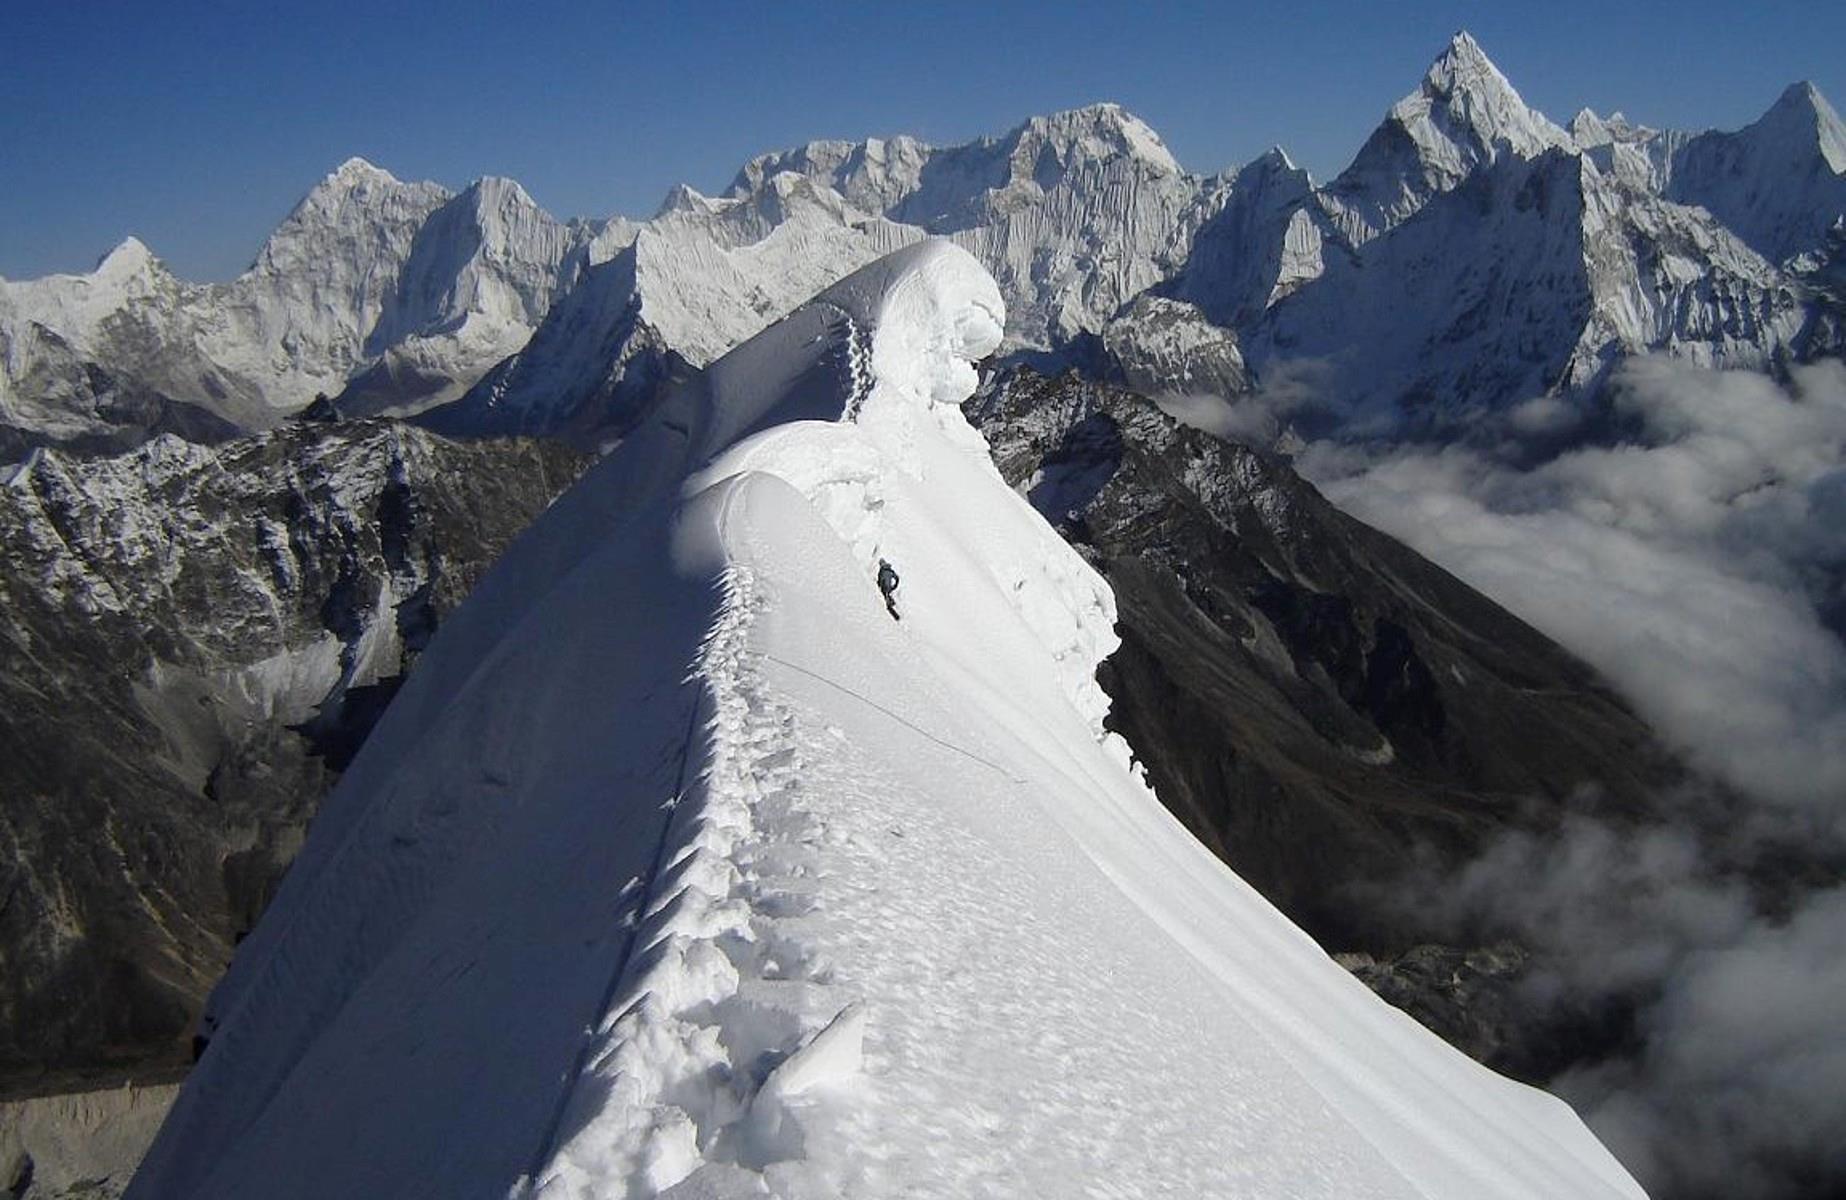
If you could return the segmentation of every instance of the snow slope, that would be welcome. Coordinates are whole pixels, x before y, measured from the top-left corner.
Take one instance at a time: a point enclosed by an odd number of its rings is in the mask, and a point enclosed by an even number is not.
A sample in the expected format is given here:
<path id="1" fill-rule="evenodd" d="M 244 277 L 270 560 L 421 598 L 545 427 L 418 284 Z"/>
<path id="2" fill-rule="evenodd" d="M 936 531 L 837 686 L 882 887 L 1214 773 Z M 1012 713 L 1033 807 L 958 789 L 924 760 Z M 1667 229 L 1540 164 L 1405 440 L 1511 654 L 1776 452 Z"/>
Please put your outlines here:
<path id="1" fill-rule="evenodd" d="M 711 366 L 552 507 L 449 622 L 322 814 L 283 889 L 213 1000 L 214 1039 L 134 1183 L 134 1196 L 636 1196 L 855 1195 L 1638 1196 L 1640 1191 L 1559 1101 L 1485 1072 L 1373 997 L 1190 838 L 1139 780 L 1120 739 L 1103 736 L 1095 665 L 1115 644 L 1109 589 L 1000 478 L 957 408 L 1004 329 L 1000 291 L 968 253 L 932 239 L 868 265 Z M 904 574 L 893 623 L 871 582 L 880 557 Z"/>

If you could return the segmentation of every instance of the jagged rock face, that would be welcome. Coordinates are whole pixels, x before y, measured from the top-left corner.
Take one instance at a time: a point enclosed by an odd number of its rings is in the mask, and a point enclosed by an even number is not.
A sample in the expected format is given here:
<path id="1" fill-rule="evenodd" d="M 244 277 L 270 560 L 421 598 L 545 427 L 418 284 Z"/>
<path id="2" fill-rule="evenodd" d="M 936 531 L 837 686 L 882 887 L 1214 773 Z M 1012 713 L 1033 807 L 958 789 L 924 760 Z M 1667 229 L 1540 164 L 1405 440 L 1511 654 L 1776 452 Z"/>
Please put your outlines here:
<path id="1" fill-rule="evenodd" d="M 153 436 L 170 433 L 203 445 L 226 441 L 238 435 L 238 427 L 205 409 L 176 399 L 131 377 L 118 377 L 94 362 L 85 352 L 45 326 L 32 322 L 13 325 L 0 316 L 0 358 L 19 365 L 11 380 L 0 371 L 0 462 L 19 461 L 36 445 L 59 445 L 77 454 L 110 454 L 130 448 Z"/>
<path id="2" fill-rule="evenodd" d="M 1621 820 L 1644 812 L 1652 791 L 1679 773 L 1645 727 L 1583 664 L 1490 601 L 1399 543 L 1341 514 L 1283 463 L 1180 425 L 1141 396 L 1067 376 L 1052 380 L 1023 371 L 998 376 L 969 407 L 1004 475 L 1104 572 L 1117 596 L 1123 645 L 1101 669 L 1115 725 L 1140 752 L 1161 799 L 1227 863 L 1331 949 L 1396 954 L 1419 936 L 1396 916 L 1380 919 L 1367 887 L 1468 857 L 1507 828 L 1543 828 L 1575 804 Z"/>
<path id="3" fill-rule="evenodd" d="M 1104 329 L 1102 341 L 1110 362 L 1131 387 L 1152 394 L 1231 396 L 1250 390 L 1251 379 L 1234 334 L 1208 320 L 1200 310 L 1184 301 L 1143 294 Z"/>
<path id="4" fill-rule="evenodd" d="M 422 647 L 504 545 L 576 477 L 584 460 L 559 446 L 504 441 L 457 445 L 400 425 L 358 424 L 335 428 L 296 426 L 211 449 L 165 436 L 121 457 L 82 461 L 43 451 L 13 472 L 0 497 L 10 569 L 0 576 L 0 711 L 6 712 L 0 782 L 0 1092 L 37 1091 L 186 1061 L 189 1026 L 240 934 L 250 928 L 296 848 L 314 808 Z"/>

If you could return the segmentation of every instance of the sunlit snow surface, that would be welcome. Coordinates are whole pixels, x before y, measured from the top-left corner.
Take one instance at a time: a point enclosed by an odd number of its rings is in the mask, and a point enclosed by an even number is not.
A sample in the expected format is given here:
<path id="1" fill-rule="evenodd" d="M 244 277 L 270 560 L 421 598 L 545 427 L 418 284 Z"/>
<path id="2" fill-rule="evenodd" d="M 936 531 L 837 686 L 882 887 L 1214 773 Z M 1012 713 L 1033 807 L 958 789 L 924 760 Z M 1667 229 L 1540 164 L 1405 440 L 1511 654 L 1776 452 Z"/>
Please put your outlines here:
<path id="1" fill-rule="evenodd" d="M 872 264 L 735 351 L 600 465 L 521 540 L 441 634 L 314 828 L 308 846 L 210 1007 L 217 1033 L 130 1193 L 136 1196 L 1288 1196 L 1639 1196 L 1639 1191 L 1561 1103 L 1477 1067 L 1374 998 L 1191 839 L 1131 771 L 1126 746 L 1099 733 L 1106 702 L 1092 675 L 1115 641 L 1109 589 L 1000 479 L 956 407 L 1003 330 L 999 290 L 966 252 L 932 240 Z M 872 582 L 880 557 L 903 574 L 894 623 Z"/>

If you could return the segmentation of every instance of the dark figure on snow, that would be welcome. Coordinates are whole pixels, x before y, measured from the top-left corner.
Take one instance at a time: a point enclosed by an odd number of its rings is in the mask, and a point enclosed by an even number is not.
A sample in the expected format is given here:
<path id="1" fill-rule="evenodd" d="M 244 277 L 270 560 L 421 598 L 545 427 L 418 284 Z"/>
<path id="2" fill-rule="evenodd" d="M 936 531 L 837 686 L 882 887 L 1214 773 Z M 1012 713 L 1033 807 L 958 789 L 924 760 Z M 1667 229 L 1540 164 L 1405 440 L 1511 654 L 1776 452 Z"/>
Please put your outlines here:
<path id="1" fill-rule="evenodd" d="M 902 620 L 895 605 L 894 595 L 899 583 L 899 575 L 887 560 L 880 559 L 877 577 L 877 584 L 884 598 L 887 609 L 894 620 Z"/>

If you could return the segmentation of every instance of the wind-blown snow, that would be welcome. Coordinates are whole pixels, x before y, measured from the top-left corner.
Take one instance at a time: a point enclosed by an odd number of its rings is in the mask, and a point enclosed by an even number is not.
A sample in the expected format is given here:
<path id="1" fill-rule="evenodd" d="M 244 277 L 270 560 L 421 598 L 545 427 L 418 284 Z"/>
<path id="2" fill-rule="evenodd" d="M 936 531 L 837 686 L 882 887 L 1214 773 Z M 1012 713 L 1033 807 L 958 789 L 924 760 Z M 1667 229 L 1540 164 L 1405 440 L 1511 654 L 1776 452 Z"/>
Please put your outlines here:
<path id="1" fill-rule="evenodd" d="M 858 1195 L 1639 1196 L 1639 1190 L 1558 1100 L 1485 1072 L 1373 997 L 1191 839 L 1141 782 L 1120 739 L 1103 735 L 1094 667 L 1115 644 L 1110 590 L 1001 480 L 957 408 L 1005 328 L 996 284 L 963 250 L 929 240 L 866 267 L 714 364 L 541 518 L 449 622 L 322 814 L 283 889 L 212 1002 L 213 1041 L 135 1182 L 131 1195 L 788 1196 Z M 881 557 L 903 574 L 892 622 L 872 581 Z"/>

